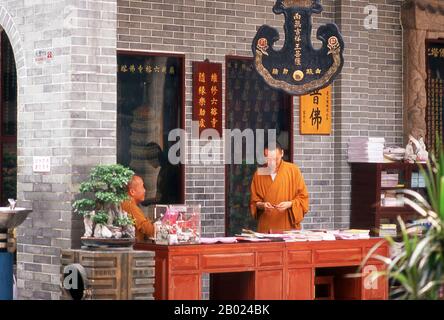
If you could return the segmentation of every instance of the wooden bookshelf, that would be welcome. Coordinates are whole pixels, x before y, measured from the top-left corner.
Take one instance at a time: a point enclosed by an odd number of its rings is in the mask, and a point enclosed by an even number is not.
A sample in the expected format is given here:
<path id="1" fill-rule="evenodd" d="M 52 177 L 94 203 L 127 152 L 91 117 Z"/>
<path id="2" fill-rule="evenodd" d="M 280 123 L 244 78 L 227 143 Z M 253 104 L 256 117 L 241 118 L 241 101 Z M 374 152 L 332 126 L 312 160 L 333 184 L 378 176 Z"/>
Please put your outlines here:
<path id="1" fill-rule="evenodd" d="M 412 187 L 412 174 L 418 172 L 419 174 L 419 165 L 400 162 L 393 163 L 351 163 L 351 207 L 350 228 L 369 229 L 373 235 L 378 235 L 378 231 L 381 221 L 397 224 L 397 217 L 400 216 L 405 221 L 419 219 L 420 215 L 410 207 L 406 205 L 397 207 L 393 206 L 386 207 L 381 205 L 381 193 L 389 190 L 404 189 L 411 189 L 425 194 L 425 188 L 416 187 Z M 398 174 L 398 184 L 403 184 L 405 187 L 381 187 L 381 176 L 382 172 L 387 170 Z M 400 229 L 398 225 L 398 234 Z"/>

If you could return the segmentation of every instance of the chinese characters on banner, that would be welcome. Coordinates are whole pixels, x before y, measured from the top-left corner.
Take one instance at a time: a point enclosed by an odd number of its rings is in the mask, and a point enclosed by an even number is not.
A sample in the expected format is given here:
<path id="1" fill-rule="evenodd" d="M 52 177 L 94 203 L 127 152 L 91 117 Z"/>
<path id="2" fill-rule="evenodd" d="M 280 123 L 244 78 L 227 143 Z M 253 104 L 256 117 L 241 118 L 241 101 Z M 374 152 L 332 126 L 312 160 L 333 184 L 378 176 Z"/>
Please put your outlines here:
<path id="1" fill-rule="evenodd" d="M 168 69 L 165 65 L 152 64 L 154 65 L 148 64 L 121 64 L 119 65 L 118 66 L 118 72 L 122 73 L 135 74 L 158 74 L 162 73 L 164 74 L 175 75 L 176 71 L 174 66 L 170 66 Z"/>
<path id="2" fill-rule="evenodd" d="M 193 121 L 198 121 L 199 125 L 199 133 L 206 129 L 216 129 L 221 136 L 222 134 L 222 64 L 218 63 L 202 62 L 193 62 L 193 112 L 192 117 Z"/>
<path id="3" fill-rule="evenodd" d="M 331 134 L 331 86 L 318 90 L 316 90 L 306 95 L 300 96 L 300 134 L 314 135 L 318 134 L 323 135 L 327 135 Z"/>
<path id="4" fill-rule="evenodd" d="M 444 98 L 443 100 L 444 85 L 442 77 L 444 76 L 444 43 L 442 42 L 428 42 L 427 55 L 427 104 L 426 119 L 427 133 L 426 142 L 428 149 L 432 149 L 435 145 L 437 134 L 442 140 L 443 134 L 443 118 Z"/>

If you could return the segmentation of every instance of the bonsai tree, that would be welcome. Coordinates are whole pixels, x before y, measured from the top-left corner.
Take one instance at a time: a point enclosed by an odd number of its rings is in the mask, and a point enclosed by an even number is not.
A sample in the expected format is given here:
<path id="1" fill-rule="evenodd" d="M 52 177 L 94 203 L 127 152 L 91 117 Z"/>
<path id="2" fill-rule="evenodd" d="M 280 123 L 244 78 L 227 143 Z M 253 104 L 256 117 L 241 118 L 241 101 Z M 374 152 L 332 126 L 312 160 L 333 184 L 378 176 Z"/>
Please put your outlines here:
<path id="1" fill-rule="evenodd" d="M 85 227 L 85 236 L 95 236 L 97 226 L 106 227 L 107 230 L 101 230 L 101 236 L 118 238 L 125 235 L 126 227 L 134 225 L 134 221 L 121 210 L 120 203 L 128 198 L 127 193 L 127 185 L 134 175 L 133 171 L 119 164 L 112 165 L 98 165 L 92 169 L 89 178 L 80 185 L 81 198 L 73 203 L 74 211 L 84 217 Z M 110 236 L 110 229 L 116 231 Z"/>

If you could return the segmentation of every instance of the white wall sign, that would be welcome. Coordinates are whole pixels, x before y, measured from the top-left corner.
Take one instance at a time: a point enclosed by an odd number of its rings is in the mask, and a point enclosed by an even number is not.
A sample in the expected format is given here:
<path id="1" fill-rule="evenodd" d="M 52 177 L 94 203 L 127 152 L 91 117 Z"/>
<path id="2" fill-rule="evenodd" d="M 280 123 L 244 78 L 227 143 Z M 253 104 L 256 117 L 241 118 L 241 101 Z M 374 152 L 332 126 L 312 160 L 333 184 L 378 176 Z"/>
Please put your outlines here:
<path id="1" fill-rule="evenodd" d="M 36 49 L 34 52 L 34 62 L 37 64 L 51 63 L 54 57 L 54 53 L 53 49 Z"/>
<path id="2" fill-rule="evenodd" d="M 33 172 L 50 172 L 50 157 L 45 157 L 35 156 L 37 157 L 33 157 Z"/>

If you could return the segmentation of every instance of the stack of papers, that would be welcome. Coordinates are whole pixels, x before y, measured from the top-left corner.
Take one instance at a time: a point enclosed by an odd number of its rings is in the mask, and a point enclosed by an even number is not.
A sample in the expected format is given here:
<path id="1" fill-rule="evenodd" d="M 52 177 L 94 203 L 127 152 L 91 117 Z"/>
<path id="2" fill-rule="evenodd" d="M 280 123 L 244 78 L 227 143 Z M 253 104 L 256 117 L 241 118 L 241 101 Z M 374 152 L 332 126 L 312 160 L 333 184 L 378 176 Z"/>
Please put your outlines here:
<path id="1" fill-rule="evenodd" d="M 366 239 L 370 239 L 370 230 L 353 229 L 343 230 L 294 230 L 284 231 L 284 234 L 267 234 L 259 233 L 244 229 L 242 234 L 237 236 L 237 240 L 242 241 L 274 241 L 296 242 L 311 241 L 326 241 L 345 240 Z"/>
<path id="2" fill-rule="evenodd" d="M 383 154 L 385 139 L 382 137 L 351 137 L 348 146 L 348 162 L 378 163 L 384 162 L 384 152 Z"/>
<path id="3" fill-rule="evenodd" d="M 293 230 L 291 231 L 286 231 L 286 233 L 290 236 L 284 241 L 288 242 L 305 241 L 332 241 L 336 240 L 335 236 L 334 235 L 334 231 L 324 230 Z"/>
<path id="4" fill-rule="evenodd" d="M 384 158 L 390 162 L 399 161 L 400 161 L 404 160 L 405 150 L 405 148 L 397 147 L 386 147 L 383 152 L 384 154 Z"/>
<path id="5" fill-rule="evenodd" d="M 347 230 L 342 230 L 335 233 L 335 235 L 336 239 L 345 240 L 367 239 L 371 238 L 370 237 L 370 230 L 360 229 L 349 229 Z"/>
<path id="6" fill-rule="evenodd" d="M 223 243 L 235 243 L 237 242 L 237 238 L 235 237 L 223 237 L 209 238 L 205 238 L 201 237 L 200 239 L 200 243 L 203 244 Z"/>
<path id="7" fill-rule="evenodd" d="M 379 236 L 382 237 L 390 236 L 391 237 L 396 237 L 397 235 L 397 225 L 395 224 L 381 224 L 379 228 Z"/>
<path id="8" fill-rule="evenodd" d="M 398 172 L 393 172 L 384 170 L 384 171 L 381 172 L 381 187 L 396 187 L 398 184 L 399 179 L 399 175 Z"/>

